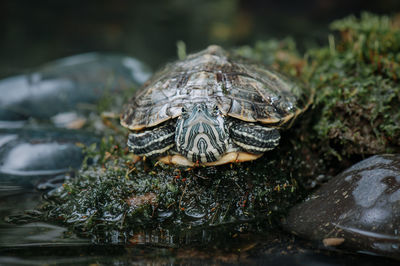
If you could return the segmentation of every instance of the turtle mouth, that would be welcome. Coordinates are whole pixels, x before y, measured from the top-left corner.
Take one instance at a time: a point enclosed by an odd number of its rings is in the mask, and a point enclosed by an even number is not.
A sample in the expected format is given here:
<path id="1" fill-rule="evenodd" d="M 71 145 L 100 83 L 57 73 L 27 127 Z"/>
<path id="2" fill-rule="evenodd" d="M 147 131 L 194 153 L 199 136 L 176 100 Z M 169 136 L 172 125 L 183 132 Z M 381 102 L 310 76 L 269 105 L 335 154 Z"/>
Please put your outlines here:
<path id="1" fill-rule="evenodd" d="M 186 141 L 177 145 L 179 152 L 191 161 L 204 163 L 205 162 L 212 162 L 216 161 L 226 152 L 227 146 L 225 142 L 221 140 L 216 131 L 215 127 L 213 127 L 208 124 L 198 123 L 192 127 L 187 135 Z"/>

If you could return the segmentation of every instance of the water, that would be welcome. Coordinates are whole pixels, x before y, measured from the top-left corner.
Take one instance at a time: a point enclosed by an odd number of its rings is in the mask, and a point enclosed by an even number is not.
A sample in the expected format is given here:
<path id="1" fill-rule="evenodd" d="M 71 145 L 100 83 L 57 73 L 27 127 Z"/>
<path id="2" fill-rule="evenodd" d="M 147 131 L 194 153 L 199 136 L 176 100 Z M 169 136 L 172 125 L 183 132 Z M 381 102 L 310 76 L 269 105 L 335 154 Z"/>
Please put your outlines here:
<path id="1" fill-rule="evenodd" d="M 126 244 L 92 244 L 90 240 L 78 237 L 62 226 L 41 221 L 13 224 L 5 222 L 4 218 L 11 215 L 23 215 L 28 210 L 32 210 L 41 202 L 42 192 L 31 189 L 0 187 L 0 265 L 86 265 L 90 264 L 101 265 L 120 265 L 143 264 L 165 265 L 186 264 L 196 265 L 211 264 L 240 264 L 299 265 L 339 265 L 351 263 L 370 265 L 381 263 L 388 265 L 396 265 L 397 262 L 382 258 L 363 255 L 346 254 L 320 250 L 317 245 L 295 238 L 283 232 L 278 231 L 264 236 L 249 234 L 245 234 L 234 237 L 225 234 L 213 235 L 206 229 L 200 234 L 193 232 L 193 236 L 189 234 L 177 240 L 172 236 L 160 236 L 159 232 L 139 232 Z M 225 241 L 223 245 L 221 241 L 208 241 L 213 237 Z"/>

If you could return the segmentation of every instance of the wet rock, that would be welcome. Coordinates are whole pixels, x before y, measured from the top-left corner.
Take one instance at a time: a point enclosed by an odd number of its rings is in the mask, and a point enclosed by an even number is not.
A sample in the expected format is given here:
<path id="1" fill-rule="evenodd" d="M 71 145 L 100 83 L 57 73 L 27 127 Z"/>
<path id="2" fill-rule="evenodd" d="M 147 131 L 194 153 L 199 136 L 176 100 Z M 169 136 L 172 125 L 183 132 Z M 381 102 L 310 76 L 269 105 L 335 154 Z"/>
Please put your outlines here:
<path id="1" fill-rule="evenodd" d="M 60 113 L 52 117 L 51 118 L 52 123 L 57 127 L 61 128 L 74 129 L 78 129 L 82 128 L 85 124 L 87 120 L 84 116 L 80 116 L 75 112 L 63 112 L 65 113 Z"/>
<path id="2" fill-rule="evenodd" d="M 149 68 L 138 60 L 127 56 L 96 54 L 98 53 L 89 53 L 69 57 L 50 63 L 33 72 L 27 74 L 10 77 L 0 81 L 0 94 L 3 95 L 0 99 L 0 120 L 8 121 L 23 120 L 32 117 L 43 119 L 47 119 L 61 112 L 76 110 L 78 105 L 84 103 L 94 103 L 107 93 L 119 91 L 139 85 L 146 81 L 150 74 Z"/>
<path id="3" fill-rule="evenodd" d="M 70 172 L 71 170 L 79 168 L 82 162 L 84 156 L 81 147 L 76 144 L 79 143 L 90 144 L 99 140 L 90 134 L 70 130 L 44 129 L 38 130 L 34 129 L 14 130 L 0 130 L 0 179 L 1 185 L 10 184 L 16 184 L 25 186 L 34 184 L 40 179 L 44 177 L 53 177 L 62 173 Z"/>
<path id="4" fill-rule="evenodd" d="M 338 248 L 343 248 L 365 253 L 372 253 L 394 257 L 400 260 L 400 154 L 395 155 L 376 155 L 360 162 L 351 167 L 332 179 L 313 194 L 304 202 L 292 208 L 287 218 L 285 227 L 292 232 L 303 237 L 323 242 L 327 246 L 334 246 Z"/>

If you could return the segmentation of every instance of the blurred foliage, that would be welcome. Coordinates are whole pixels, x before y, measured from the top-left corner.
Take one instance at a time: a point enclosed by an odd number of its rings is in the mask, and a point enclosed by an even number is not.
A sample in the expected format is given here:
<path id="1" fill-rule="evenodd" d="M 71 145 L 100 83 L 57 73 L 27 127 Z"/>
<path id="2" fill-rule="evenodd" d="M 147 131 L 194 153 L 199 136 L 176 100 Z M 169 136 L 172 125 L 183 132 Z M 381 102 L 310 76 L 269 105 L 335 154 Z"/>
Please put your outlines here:
<path id="1" fill-rule="evenodd" d="M 303 78 L 301 75 L 306 62 L 301 56 L 296 46 L 295 42 L 292 38 L 288 37 L 282 40 L 273 39 L 266 41 L 260 41 L 256 42 L 254 46 L 242 46 L 233 50 L 234 54 L 256 61 L 261 62 L 266 65 L 270 66 L 275 69 L 294 77 L 299 78 Z"/>
<path id="2" fill-rule="evenodd" d="M 279 1 L 267 0 L 180 0 L 90 1 L 64 0 L 52 1 L 6 0 L 0 2 L 0 78 L 26 71 L 26 67 L 33 67 L 48 61 L 75 54 L 95 51 L 124 53 L 134 56 L 155 68 L 175 58 L 175 44 L 178 39 L 186 42 L 189 53 L 200 50 L 211 44 L 218 44 L 227 48 L 236 45 L 247 44 L 259 40 L 292 36 L 299 44 L 301 50 L 326 40 L 325 36 L 328 23 L 347 14 L 358 14 L 362 10 L 369 10 L 383 14 L 400 12 L 400 2 L 395 0 L 367 1 L 327 0 L 321 1 L 313 0 L 301 1 L 283 0 Z"/>

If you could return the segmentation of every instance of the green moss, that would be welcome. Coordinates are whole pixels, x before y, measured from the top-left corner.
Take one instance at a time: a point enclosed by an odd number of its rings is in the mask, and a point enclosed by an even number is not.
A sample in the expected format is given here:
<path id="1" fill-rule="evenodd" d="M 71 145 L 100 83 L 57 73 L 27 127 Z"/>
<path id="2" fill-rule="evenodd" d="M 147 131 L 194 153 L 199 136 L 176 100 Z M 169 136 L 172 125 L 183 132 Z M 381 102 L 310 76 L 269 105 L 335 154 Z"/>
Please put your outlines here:
<path id="1" fill-rule="evenodd" d="M 339 37 L 332 37 L 330 46 L 310 51 L 309 55 L 314 72 L 309 83 L 317 90 L 315 106 L 321 113 L 314 127 L 315 133 L 320 140 L 326 142 L 342 156 L 347 157 L 356 154 L 366 155 L 378 153 L 398 151 L 400 144 L 400 86 L 398 80 L 400 76 L 400 29 L 393 24 L 391 19 L 385 16 L 381 17 L 364 12 L 359 19 L 352 16 L 332 23 L 331 28 L 339 32 Z"/>
<path id="2" fill-rule="evenodd" d="M 285 210 L 299 199 L 297 183 L 288 170 L 283 167 L 277 159 L 278 155 L 271 158 L 265 157 L 255 162 L 215 167 L 196 168 L 189 170 L 160 165 L 153 166 L 153 162 L 132 164 L 131 156 L 126 149 L 120 149 L 125 144 L 117 142 L 115 138 L 110 137 L 103 140 L 99 148 L 91 147 L 87 148 L 88 158 L 95 158 L 93 165 L 86 165 L 77 176 L 49 195 L 42 209 L 48 214 L 46 218 L 68 224 L 75 230 L 99 241 L 112 231 L 116 231 L 127 240 L 133 233 L 143 229 L 154 228 L 189 230 L 191 228 L 231 224 L 261 222 L 266 227 L 274 227 L 274 220 L 284 215 Z"/>

